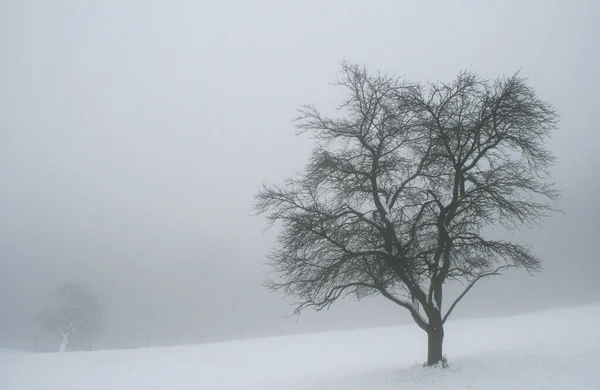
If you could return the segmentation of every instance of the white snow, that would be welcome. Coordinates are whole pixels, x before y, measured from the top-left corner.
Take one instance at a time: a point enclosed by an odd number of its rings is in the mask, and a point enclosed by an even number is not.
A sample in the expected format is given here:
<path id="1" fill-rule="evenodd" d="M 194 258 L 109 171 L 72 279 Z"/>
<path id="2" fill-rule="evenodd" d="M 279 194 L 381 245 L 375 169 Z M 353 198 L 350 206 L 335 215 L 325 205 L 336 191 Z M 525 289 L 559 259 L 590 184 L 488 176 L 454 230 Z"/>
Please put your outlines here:
<path id="1" fill-rule="evenodd" d="M 415 325 L 280 337 L 167 348 L 155 348 L 132 350 L 40 354 L 8 352 L 0 354 L 0 390 L 130 390 L 134 389 L 195 390 L 247 389 L 251 390 L 366 389 L 442 389 L 446 390 L 465 389 L 600 389 L 600 327 L 600 305 L 595 305 L 512 317 L 456 321 L 447 323 L 445 349 L 451 366 L 448 370 L 423 368 L 421 364 L 425 359 L 426 335 Z"/>
<path id="2" fill-rule="evenodd" d="M 390 209 L 389 204 L 386 200 L 386 202 L 380 202 L 384 211 L 386 215 L 390 214 Z"/>
<path id="3" fill-rule="evenodd" d="M 405 302 L 408 304 L 412 305 L 412 307 L 415 311 L 420 319 L 423 323 L 428 324 L 428 318 L 420 313 L 420 308 L 419 303 L 417 299 L 413 297 L 411 303 Z"/>
<path id="4" fill-rule="evenodd" d="M 418 298 L 413 297 L 412 300 L 412 305 L 413 309 L 417 312 L 419 312 L 419 303 L 417 299 Z"/>
<path id="5" fill-rule="evenodd" d="M 393 197 L 390 197 L 386 202 L 382 202 L 384 207 L 384 209 L 386 212 L 386 214 L 389 214 L 391 207 L 391 203 L 393 199 Z"/>

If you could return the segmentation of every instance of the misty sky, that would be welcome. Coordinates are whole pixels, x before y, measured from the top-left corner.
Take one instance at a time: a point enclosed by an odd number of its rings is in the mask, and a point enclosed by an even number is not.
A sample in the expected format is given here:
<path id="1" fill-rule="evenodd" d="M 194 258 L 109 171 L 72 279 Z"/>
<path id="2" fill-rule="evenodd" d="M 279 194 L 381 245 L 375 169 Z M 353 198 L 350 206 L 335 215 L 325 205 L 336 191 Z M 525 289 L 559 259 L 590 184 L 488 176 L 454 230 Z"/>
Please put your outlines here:
<path id="1" fill-rule="evenodd" d="M 297 320 L 280 318 L 291 309 L 277 294 L 267 292 L 261 285 L 266 269 L 263 264 L 276 232 L 262 233 L 266 221 L 250 214 L 253 196 L 262 182 L 278 182 L 302 167 L 312 147 L 310 136 L 296 136 L 291 121 L 299 104 L 311 102 L 328 112 L 339 102 L 341 92 L 330 85 L 343 59 L 367 65 L 372 70 L 394 71 L 411 79 L 451 79 L 462 69 L 471 69 L 488 78 L 521 70 L 542 97 L 557 106 L 562 119 L 551 145 L 560 161 L 554 170 L 557 185 L 564 190 L 561 213 L 546 222 L 543 229 L 522 232 L 516 238 L 534 245 L 547 270 L 534 278 L 516 273 L 479 284 L 456 311 L 456 315 L 492 315 L 600 300 L 598 242 L 600 232 L 598 96 L 600 89 L 600 3 L 594 0 L 557 1 L 265 1 L 144 1 L 140 0 L 54 1 L 4 0 L 0 4 L 0 345 L 24 345 L 37 330 L 33 318 L 50 290 L 65 279 L 77 279 L 89 286 L 104 304 L 108 333 L 117 340 L 148 332 L 165 336 L 200 330 L 209 338 L 236 338 L 243 328 L 246 336 L 394 324 L 409 320 L 403 310 L 385 301 L 343 302 L 327 313 L 308 313 Z"/>

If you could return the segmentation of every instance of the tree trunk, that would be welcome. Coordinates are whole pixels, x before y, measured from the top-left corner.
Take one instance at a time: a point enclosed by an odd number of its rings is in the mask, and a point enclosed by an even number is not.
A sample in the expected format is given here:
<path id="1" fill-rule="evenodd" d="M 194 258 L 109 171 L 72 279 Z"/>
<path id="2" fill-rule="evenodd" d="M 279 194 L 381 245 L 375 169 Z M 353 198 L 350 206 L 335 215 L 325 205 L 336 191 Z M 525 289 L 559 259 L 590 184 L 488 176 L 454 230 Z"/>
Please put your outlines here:
<path id="1" fill-rule="evenodd" d="M 443 341 L 444 335 L 443 322 L 441 313 L 437 307 L 434 307 L 429 314 L 429 326 L 427 331 L 428 335 L 428 349 L 427 366 L 433 366 L 441 363 L 445 367 L 445 363 L 443 353 Z"/>
<path id="2" fill-rule="evenodd" d="M 432 327 L 428 332 L 428 347 L 427 366 L 432 366 L 436 365 L 441 362 L 443 363 L 443 341 L 444 333 L 443 326 L 439 325 L 441 326 L 434 328 Z"/>
<path id="3" fill-rule="evenodd" d="M 59 352 L 65 352 L 69 343 L 70 333 L 68 332 L 64 332 L 66 333 L 62 333 L 62 340 L 59 348 Z"/>

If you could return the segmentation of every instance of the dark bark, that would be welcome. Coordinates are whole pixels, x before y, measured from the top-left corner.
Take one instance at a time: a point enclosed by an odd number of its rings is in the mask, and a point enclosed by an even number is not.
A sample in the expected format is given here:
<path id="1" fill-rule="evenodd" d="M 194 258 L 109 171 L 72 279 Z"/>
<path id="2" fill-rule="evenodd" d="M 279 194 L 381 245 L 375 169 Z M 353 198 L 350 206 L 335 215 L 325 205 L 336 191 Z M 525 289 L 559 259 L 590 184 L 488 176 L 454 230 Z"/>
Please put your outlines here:
<path id="1" fill-rule="evenodd" d="M 438 310 L 430 318 L 430 325 L 427 331 L 428 337 L 428 347 L 427 366 L 433 366 L 440 363 L 445 364 L 443 353 L 443 345 L 444 331 L 442 323 L 441 315 Z"/>
<path id="2" fill-rule="evenodd" d="M 326 309 L 338 299 L 351 295 L 359 299 L 375 295 L 382 295 L 410 312 L 417 325 L 428 334 L 428 365 L 446 364 L 443 354 L 444 323 L 457 305 L 479 280 L 511 268 L 523 268 L 529 272 L 541 270 L 540 261 L 526 245 L 490 238 L 483 233 L 500 225 L 507 229 L 536 224 L 552 211 L 558 198 L 548 175 L 555 158 L 544 144 L 557 124 L 558 117 L 551 105 L 538 99 L 534 91 L 520 75 L 489 81 L 464 71 L 451 83 L 411 83 L 394 76 L 369 75 L 365 68 L 345 63 L 337 84 L 348 89 L 348 97 L 340 106 L 342 118 L 326 118 L 313 106 L 302 106 L 296 123 L 300 132 L 310 131 L 317 142 L 305 170 L 281 186 L 265 187 L 257 196 L 256 211 L 267 215 L 269 225 L 283 224 L 269 262 L 276 277 L 267 279 L 269 289 L 280 290 L 296 300 L 296 314 L 307 308 Z M 462 281 L 467 287 L 447 309 L 443 305 L 443 287 L 447 281 Z"/>
<path id="3" fill-rule="evenodd" d="M 438 364 L 443 361 L 443 339 L 444 335 L 443 326 L 434 330 L 430 330 L 428 333 L 428 347 L 427 366 L 433 366 Z"/>

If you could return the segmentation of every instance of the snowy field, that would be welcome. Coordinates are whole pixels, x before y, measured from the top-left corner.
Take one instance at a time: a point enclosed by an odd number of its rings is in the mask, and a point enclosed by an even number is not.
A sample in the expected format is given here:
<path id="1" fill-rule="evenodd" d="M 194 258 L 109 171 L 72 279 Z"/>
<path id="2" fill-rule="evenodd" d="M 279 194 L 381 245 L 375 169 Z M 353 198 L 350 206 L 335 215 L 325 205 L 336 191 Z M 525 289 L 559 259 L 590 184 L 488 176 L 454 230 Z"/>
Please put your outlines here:
<path id="1" fill-rule="evenodd" d="M 421 364 L 425 359 L 425 334 L 415 326 L 368 329 L 185 346 L 179 347 L 113 351 L 75 352 L 60 354 L 33 354 L 10 351 L 0 352 L 0 390 L 131 390 L 150 389 L 179 390 L 263 389 L 288 390 L 331 389 L 402 389 L 487 389 L 600 389 L 600 305 L 595 305 L 512 317 L 458 321 L 447 323 L 445 350 L 451 366 L 448 370 L 423 368 Z"/>

